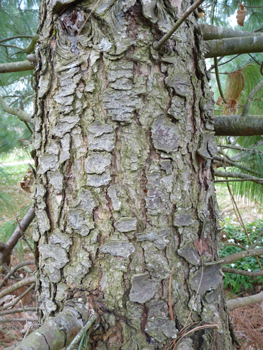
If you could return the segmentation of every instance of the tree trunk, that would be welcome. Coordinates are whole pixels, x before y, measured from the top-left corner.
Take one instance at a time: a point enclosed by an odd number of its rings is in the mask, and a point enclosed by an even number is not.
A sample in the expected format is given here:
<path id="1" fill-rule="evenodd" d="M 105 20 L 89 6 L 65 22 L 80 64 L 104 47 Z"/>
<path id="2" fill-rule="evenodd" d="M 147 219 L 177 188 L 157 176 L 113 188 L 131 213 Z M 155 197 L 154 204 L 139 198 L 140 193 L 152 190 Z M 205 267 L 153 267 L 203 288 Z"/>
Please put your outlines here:
<path id="1" fill-rule="evenodd" d="M 191 15 L 159 52 L 153 50 L 152 43 L 162 37 L 176 20 L 178 8 L 173 6 L 181 1 L 112 0 L 88 1 L 41 1 L 39 34 L 38 65 L 36 72 L 35 144 L 38 160 L 35 196 L 37 223 L 34 239 L 38 243 L 39 259 L 37 288 L 41 321 L 60 312 L 67 300 L 84 296 L 100 318 L 100 327 L 90 334 L 89 349 L 162 349 L 178 336 L 193 309 L 188 325 L 205 327 L 182 339 L 176 349 L 233 349 L 232 338 L 222 290 L 222 275 L 217 252 L 218 231 L 216 202 L 213 181 L 212 157 L 216 154 L 213 126 L 213 99 L 208 84 L 202 52 L 202 40 L 195 15 Z M 181 13 L 191 5 L 191 0 L 182 1 Z M 216 323 L 220 330 L 214 330 L 210 323 Z M 169 308 L 171 302 L 174 322 Z M 172 273 L 171 288 L 169 282 Z"/>

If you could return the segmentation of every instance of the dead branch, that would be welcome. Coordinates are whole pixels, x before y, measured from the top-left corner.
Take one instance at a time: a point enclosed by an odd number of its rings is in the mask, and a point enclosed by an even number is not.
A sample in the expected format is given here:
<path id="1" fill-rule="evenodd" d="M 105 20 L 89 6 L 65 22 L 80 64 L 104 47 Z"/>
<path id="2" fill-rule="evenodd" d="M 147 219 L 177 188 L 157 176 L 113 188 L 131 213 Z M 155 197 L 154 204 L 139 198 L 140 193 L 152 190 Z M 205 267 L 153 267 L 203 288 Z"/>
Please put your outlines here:
<path id="1" fill-rule="evenodd" d="M 260 293 L 246 297 L 243 297 L 235 299 L 228 300 L 226 303 L 229 311 L 245 306 L 255 304 L 260 302 L 263 301 L 263 292 L 260 292 Z"/>
<path id="2" fill-rule="evenodd" d="M 33 276 L 18 282 L 6 288 L 2 291 L 0 293 L 0 298 L 1 298 L 9 294 L 10 294 L 16 290 L 20 288 L 31 284 L 36 282 L 36 278 L 37 277 Z"/>

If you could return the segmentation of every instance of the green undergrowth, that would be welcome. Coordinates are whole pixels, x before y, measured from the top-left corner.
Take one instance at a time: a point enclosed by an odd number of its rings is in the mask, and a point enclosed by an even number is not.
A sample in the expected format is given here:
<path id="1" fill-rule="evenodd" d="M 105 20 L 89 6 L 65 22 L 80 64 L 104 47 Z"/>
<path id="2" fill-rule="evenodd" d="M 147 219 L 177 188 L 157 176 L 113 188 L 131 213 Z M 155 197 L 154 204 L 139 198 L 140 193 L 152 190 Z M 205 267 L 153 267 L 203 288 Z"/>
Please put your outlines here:
<path id="1" fill-rule="evenodd" d="M 251 244 L 249 240 L 249 237 L 253 245 L 254 244 L 263 226 L 263 220 L 257 220 L 245 226 L 248 233 L 248 237 L 241 227 L 229 223 L 227 219 L 224 221 L 224 229 L 221 234 L 220 252 L 220 256 L 223 257 L 245 250 L 233 245 L 227 245 L 230 244 L 234 244 L 239 245 L 246 249 L 248 249 Z M 263 276 L 257 277 L 252 277 L 239 275 L 228 273 L 224 273 L 224 288 L 234 294 L 241 293 L 245 291 L 250 292 L 254 292 L 259 285 L 263 284 Z M 225 266 L 231 268 L 250 272 L 255 271 L 261 271 L 256 257 L 247 257 Z M 254 248 L 263 248 L 263 234 L 262 234 L 257 246 Z M 263 258 L 259 258 L 259 260 L 263 268 Z"/>

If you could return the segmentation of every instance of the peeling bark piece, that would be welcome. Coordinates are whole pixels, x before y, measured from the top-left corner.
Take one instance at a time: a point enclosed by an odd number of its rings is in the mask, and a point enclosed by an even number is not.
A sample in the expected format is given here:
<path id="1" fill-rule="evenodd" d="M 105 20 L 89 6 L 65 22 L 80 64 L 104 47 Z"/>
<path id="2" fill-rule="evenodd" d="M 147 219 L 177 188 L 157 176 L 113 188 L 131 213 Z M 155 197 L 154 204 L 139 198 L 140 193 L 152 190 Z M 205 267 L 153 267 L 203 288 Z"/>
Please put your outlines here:
<path id="1" fill-rule="evenodd" d="M 148 318 L 147 324 L 145 330 L 147 333 L 155 338 L 160 342 L 163 342 L 166 338 L 166 337 L 175 339 L 177 336 L 178 331 L 175 327 L 175 322 L 171 320 L 170 320 L 166 317 L 162 317 L 158 316 L 156 317 Z"/>
<path id="2" fill-rule="evenodd" d="M 133 77 L 133 72 L 132 74 L 133 67 L 133 63 L 131 62 L 118 62 L 118 64 L 111 63 L 110 65 L 110 69 L 107 76 L 109 82 L 114 82 L 118 79 L 124 78 L 128 79 L 132 79 Z"/>
<path id="3" fill-rule="evenodd" d="M 154 242 L 159 249 L 164 249 L 167 244 L 169 241 L 169 240 L 165 238 L 171 233 L 171 228 L 166 228 L 168 229 L 165 229 L 155 232 L 153 230 L 149 231 L 146 231 L 140 234 L 137 234 L 136 237 L 138 241 L 149 241 Z"/>
<path id="4" fill-rule="evenodd" d="M 144 273 L 142 274 L 138 274 L 133 276 L 131 280 L 132 286 L 131 291 L 129 297 L 131 301 L 140 303 L 142 304 L 149 300 L 153 298 L 154 294 L 158 291 L 159 281 L 154 280 L 150 279 L 150 277 L 148 273 Z"/>
<path id="5" fill-rule="evenodd" d="M 103 134 L 107 134 L 112 132 L 113 131 L 113 127 L 111 125 L 107 124 L 102 124 L 101 122 L 97 121 L 94 122 L 88 126 L 87 130 L 92 133 L 93 133 L 95 137 L 98 137 L 102 135 Z"/>
<path id="6" fill-rule="evenodd" d="M 68 216 L 68 221 L 71 226 L 73 229 L 79 231 L 77 232 L 83 236 L 87 236 L 90 231 L 90 230 L 94 228 L 93 220 L 92 217 L 87 217 L 84 212 L 78 209 L 73 210 L 73 209 L 69 211 Z"/>
<path id="7" fill-rule="evenodd" d="M 85 171 L 89 174 L 100 174 L 104 173 L 106 169 L 111 163 L 111 154 L 109 153 L 95 152 L 88 156 L 85 162 Z"/>
<path id="8" fill-rule="evenodd" d="M 152 0 L 150 1 L 146 0 L 142 0 L 143 8 L 143 12 L 144 16 L 150 20 L 151 20 L 152 23 L 157 23 L 158 21 L 158 16 L 157 18 L 156 14 L 158 10 L 157 9 L 157 0 Z"/>
<path id="9" fill-rule="evenodd" d="M 59 120 L 57 123 L 57 124 L 52 131 L 52 133 L 53 135 L 61 138 L 67 133 L 72 130 L 75 125 L 79 122 L 80 118 L 78 117 L 64 117 L 63 120 Z"/>
<path id="10" fill-rule="evenodd" d="M 204 267 L 203 276 L 199 292 L 200 295 L 203 295 L 208 291 L 214 290 L 218 288 L 218 286 L 222 284 L 222 280 L 221 265 L 219 264 L 214 264 L 216 265 L 208 266 Z M 200 270 L 191 278 L 190 279 L 190 283 L 191 287 L 193 290 L 197 290 L 200 282 L 201 276 L 201 270 Z"/>
<path id="11" fill-rule="evenodd" d="M 108 190 L 108 194 L 111 200 L 113 208 L 115 211 L 119 211 L 121 207 L 121 202 L 118 197 L 117 194 L 117 193 L 116 189 L 112 186 L 110 186 Z"/>
<path id="12" fill-rule="evenodd" d="M 48 153 L 47 153 L 43 155 L 40 161 L 40 164 L 38 172 L 39 174 L 43 174 L 49 170 L 54 170 L 54 171 L 58 169 L 59 165 L 58 161 L 58 157 L 50 154 Z"/>
<path id="13" fill-rule="evenodd" d="M 160 163 L 160 165 L 163 170 L 165 170 L 166 174 L 168 175 L 172 174 L 172 162 L 169 160 L 163 159 L 165 160 L 161 160 Z"/>
<path id="14" fill-rule="evenodd" d="M 187 242 L 182 248 L 178 250 L 178 254 L 188 261 L 190 263 L 193 265 L 198 265 L 200 262 L 200 257 L 197 252 L 192 242 Z"/>
<path id="15" fill-rule="evenodd" d="M 82 251 L 76 253 L 76 260 L 67 266 L 65 268 L 65 272 L 66 270 L 65 276 L 67 283 L 72 284 L 76 283 L 80 285 L 82 280 L 89 271 L 92 265 L 92 264 L 89 257 L 89 253 L 86 252 L 82 250 Z"/>
<path id="16" fill-rule="evenodd" d="M 108 185 L 111 180 L 111 176 L 109 171 L 107 171 L 101 175 L 96 175 L 98 174 L 92 175 L 88 175 L 87 178 L 87 186 L 95 187 L 99 187 Z"/>
<path id="17" fill-rule="evenodd" d="M 46 244 L 44 244 L 39 247 L 39 249 L 42 255 L 42 257 L 47 263 L 52 265 L 53 266 L 58 269 L 60 269 L 66 265 L 68 263 L 69 259 L 68 259 L 66 251 L 58 246 L 53 246 Z"/>
<path id="18" fill-rule="evenodd" d="M 72 244 L 72 239 L 58 230 L 55 230 L 53 235 L 50 236 L 50 240 L 53 245 L 57 245 L 61 247 L 67 251 L 69 250 L 69 248 Z"/>
<path id="19" fill-rule="evenodd" d="M 170 109 L 169 108 L 168 113 L 172 115 L 176 120 L 182 120 L 184 116 L 185 111 L 184 104 L 184 99 L 177 96 L 176 96 L 172 98 L 172 101 Z"/>
<path id="20" fill-rule="evenodd" d="M 194 350 L 193 345 L 192 347 L 193 343 L 193 340 L 189 338 L 187 338 L 180 341 L 180 342 L 177 346 L 177 350 Z"/>
<path id="21" fill-rule="evenodd" d="M 114 225 L 117 230 L 121 232 L 128 232 L 135 231 L 136 229 L 137 224 L 137 220 L 136 218 L 132 218 L 124 217 L 117 221 Z"/>
<path id="22" fill-rule="evenodd" d="M 38 220 L 39 230 L 41 234 L 43 234 L 50 229 L 50 222 L 48 218 L 47 213 L 43 210 L 36 210 L 36 215 Z"/>
<path id="23" fill-rule="evenodd" d="M 214 133 L 208 132 L 203 132 L 202 137 L 201 146 L 197 151 L 199 155 L 203 157 L 205 159 L 213 159 L 213 158 L 217 153 L 217 146 L 215 142 Z"/>
<path id="24" fill-rule="evenodd" d="M 173 218 L 173 222 L 174 226 L 178 227 L 185 226 L 190 226 L 192 222 L 192 220 L 191 209 L 178 209 L 177 212 L 176 211 Z"/>
<path id="25" fill-rule="evenodd" d="M 128 258 L 135 250 L 135 249 L 132 243 L 121 241 L 116 241 L 118 240 L 114 241 L 111 241 L 105 244 L 100 247 L 100 253 L 110 254 L 114 256 L 120 256 L 126 258 Z"/>
<path id="26" fill-rule="evenodd" d="M 130 122 L 134 111 L 139 108 L 141 101 L 138 97 L 137 91 L 127 90 L 121 91 L 123 90 L 106 89 L 103 94 L 103 100 L 105 108 L 108 110 L 108 113 L 112 120 L 117 121 Z"/>
<path id="27" fill-rule="evenodd" d="M 177 95 L 178 95 L 181 97 L 185 97 L 189 96 L 191 83 L 188 75 L 180 73 L 179 73 L 172 76 L 167 77 L 165 80 L 166 84 L 174 89 Z"/>
<path id="28" fill-rule="evenodd" d="M 77 199 L 74 203 L 73 206 L 75 208 L 79 208 L 84 209 L 86 214 L 92 214 L 93 210 L 98 204 L 98 203 L 95 197 L 90 190 L 82 190 Z"/>
<path id="29" fill-rule="evenodd" d="M 83 190 L 79 195 L 77 199 L 74 203 L 69 211 L 68 216 L 68 221 L 72 228 L 79 231 L 77 232 L 83 236 L 87 236 L 91 229 L 94 228 L 93 218 L 92 213 L 93 215 L 93 210 L 98 204 L 96 199 L 93 195 L 90 190 Z"/>
<path id="30" fill-rule="evenodd" d="M 178 129 L 175 124 L 174 124 L 166 117 L 162 115 L 160 115 L 154 122 L 152 128 L 152 137 L 154 145 L 158 150 L 161 150 L 166 152 L 169 153 L 177 149 L 178 145 L 179 145 L 178 138 Z"/>
<path id="31" fill-rule="evenodd" d="M 49 181 L 50 183 L 54 188 L 56 192 L 60 193 L 62 191 L 63 183 L 63 175 L 58 171 L 52 172 L 54 171 L 49 171 L 48 174 Z"/>
<path id="32" fill-rule="evenodd" d="M 104 134 L 99 137 L 94 137 L 94 136 L 89 134 L 88 136 L 89 146 L 89 150 L 100 151 L 104 151 L 109 152 L 113 151 L 113 150 L 115 146 L 115 141 L 116 137 L 115 134 L 111 133 L 109 134 Z"/>

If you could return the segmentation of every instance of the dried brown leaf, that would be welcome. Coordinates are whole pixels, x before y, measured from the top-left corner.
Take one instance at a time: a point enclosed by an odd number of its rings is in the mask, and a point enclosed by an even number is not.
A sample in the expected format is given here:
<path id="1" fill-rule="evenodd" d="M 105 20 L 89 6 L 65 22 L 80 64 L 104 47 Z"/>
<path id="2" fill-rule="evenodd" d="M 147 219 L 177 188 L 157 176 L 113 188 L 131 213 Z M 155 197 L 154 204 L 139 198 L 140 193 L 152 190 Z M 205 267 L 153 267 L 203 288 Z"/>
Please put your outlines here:
<path id="1" fill-rule="evenodd" d="M 222 106 L 223 102 L 223 99 L 220 95 L 215 103 L 217 104 L 215 105 Z"/>
<path id="2" fill-rule="evenodd" d="M 199 255 L 201 256 L 208 252 L 209 251 L 209 247 L 205 241 L 201 239 L 200 239 L 196 242 L 194 242 L 194 245 Z"/>
<path id="3" fill-rule="evenodd" d="M 31 169 L 29 167 L 24 177 L 21 181 L 20 183 L 20 187 L 27 192 L 31 193 L 31 189 L 29 189 L 33 186 L 34 182 L 34 175 Z"/>
<path id="4" fill-rule="evenodd" d="M 239 3 L 240 10 L 237 11 L 237 17 L 236 15 L 237 21 L 237 22 L 240 26 L 244 26 L 244 21 L 247 13 L 247 9 L 245 8 L 243 4 Z"/>
<path id="5" fill-rule="evenodd" d="M 235 101 L 237 100 L 231 98 L 227 98 L 226 101 L 227 103 L 224 110 L 223 114 L 226 115 L 233 115 L 237 114 L 238 110 L 238 101 Z"/>

